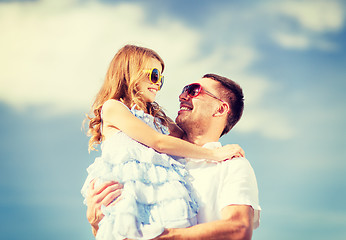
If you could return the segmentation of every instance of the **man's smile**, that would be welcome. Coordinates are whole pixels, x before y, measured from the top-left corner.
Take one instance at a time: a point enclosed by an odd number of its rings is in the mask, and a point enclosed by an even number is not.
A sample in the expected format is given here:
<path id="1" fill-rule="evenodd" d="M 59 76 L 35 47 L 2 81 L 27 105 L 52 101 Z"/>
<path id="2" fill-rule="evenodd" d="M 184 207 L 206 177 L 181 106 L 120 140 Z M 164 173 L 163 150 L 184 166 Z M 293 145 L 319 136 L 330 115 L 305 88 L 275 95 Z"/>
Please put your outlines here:
<path id="1" fill-rule="evenodd" d="M 188 104 L 185 103 L 181 103 L 180 106 L 180 111 L 179 109 L 178 113 L 185 111 L 190 111 L 194 108 Z"/>

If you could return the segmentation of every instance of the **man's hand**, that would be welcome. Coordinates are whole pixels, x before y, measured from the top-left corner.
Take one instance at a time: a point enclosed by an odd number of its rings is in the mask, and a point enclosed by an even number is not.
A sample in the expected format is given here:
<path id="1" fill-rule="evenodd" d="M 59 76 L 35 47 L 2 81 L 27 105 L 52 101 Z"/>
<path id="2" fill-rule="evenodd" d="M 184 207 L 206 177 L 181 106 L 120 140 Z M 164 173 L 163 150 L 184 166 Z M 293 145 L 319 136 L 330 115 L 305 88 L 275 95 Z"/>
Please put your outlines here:
<path id="1" fill-rule="evenodd" d="M 86 198 L 87 202 L 87 218 L 92 227 L 92 231 L 95 237 L 98 230 L 98 225 L 104 216 L 101 210 L 101 205 L 107 206 L 116 204 L 120 199 L 120 197 L 123 186 L 117 182 L 107 182 L 102 184 L 95 189 L 95 179 L 91 181 L 87 196 Z"/>

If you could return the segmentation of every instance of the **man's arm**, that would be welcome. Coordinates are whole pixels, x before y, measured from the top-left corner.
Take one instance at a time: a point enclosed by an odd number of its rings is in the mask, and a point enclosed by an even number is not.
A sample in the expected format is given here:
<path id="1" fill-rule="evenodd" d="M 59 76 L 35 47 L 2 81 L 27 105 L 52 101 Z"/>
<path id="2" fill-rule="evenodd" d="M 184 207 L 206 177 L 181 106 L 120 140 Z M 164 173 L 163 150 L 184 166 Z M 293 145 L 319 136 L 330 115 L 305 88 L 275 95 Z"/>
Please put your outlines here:
<path id="1" fill-rule="evenodd" d="M 156 239 L 164 240 L 173 239 L 192 240 L 196 239 L 214 239 L 243 240 L 247 240 L 251 239 L 253 230 L 253 225 L 254 211 L 252 207 L 248 205 L 229 205 L 222 209 L 221 214 L 221 220 L 205 223 L 199 224 L 188 228 L 166 229 L 164 233 L 157 238 Z"/>

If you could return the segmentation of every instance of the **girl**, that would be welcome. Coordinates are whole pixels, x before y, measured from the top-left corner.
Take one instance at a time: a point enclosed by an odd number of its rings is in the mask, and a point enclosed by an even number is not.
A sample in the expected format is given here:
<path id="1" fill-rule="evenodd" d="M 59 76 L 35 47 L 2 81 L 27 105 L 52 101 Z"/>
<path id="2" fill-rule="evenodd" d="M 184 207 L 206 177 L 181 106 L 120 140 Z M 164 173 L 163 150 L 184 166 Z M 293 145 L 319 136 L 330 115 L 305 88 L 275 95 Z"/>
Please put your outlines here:
<path id="1" fill-rule="evenodd" d="M 177 138 L 183 132 L 165 114 L 155 101 L 156 93 L 162 88 L 164 63 L 160 56 L 151 49 L 130 45 L 126 45 L 115 55 L 109 67 L 104 83 L 96 97 L 92 110 L 96 117 L 90 118 L 89 131 L 90 136 L 89 149 L 94 150 L 94 145 L 102 143 L 102 155 L 87 169 L 88 176 L 82 189 L 82 193 L 85 198 L 91 181 L 96 178 L 96 185 L 108 181 L 115 180 L 121 182 L 124 186 L 121 199 L 118 203 L 102 207 L 104 217 L 99 224 L 97 239 L 151 239 L 161 234 L 165 228 L 182 228 L 196 224 L 196 217 L 198 206 L 188 180 L 189 176 L 183 165 L 168 155 L 221 161 L 232 157 L 231 152 L 235 153 L 234 148 L 230 145 L 214 150 L 203 148 Z M 173 136 L 169 136 L 169 130 Z"/>

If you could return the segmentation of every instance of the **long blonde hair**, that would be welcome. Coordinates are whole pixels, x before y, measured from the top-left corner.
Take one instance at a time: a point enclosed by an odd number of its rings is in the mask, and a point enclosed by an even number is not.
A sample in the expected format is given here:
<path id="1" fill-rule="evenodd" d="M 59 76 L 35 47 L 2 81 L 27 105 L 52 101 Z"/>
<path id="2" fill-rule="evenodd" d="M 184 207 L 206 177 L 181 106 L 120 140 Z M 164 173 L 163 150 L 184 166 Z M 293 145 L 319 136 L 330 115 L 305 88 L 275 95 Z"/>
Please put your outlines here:
<path id="1" fill-rule="evenodd" d="M 162 73 L 164 69 L 164 63 L 160 56 L 153 50 L 147 48 L 131 45 L 126 45 L 118 51 L 113 58 L 108 69 L 104 82 L 95 99 L 94 103 L 92 104 L 91 111 L 95 117 L 90 117 L 88 114 L 86 120 L 90 120 L 89 124 L 88 135 L 91 136 L 89 143 L 89 150 L 95 150 L 95 145 L 100 144 L 103 139 L 101 131 L 102 124 L 101 113 L 102 106 L 107 100 L 112 99 L 118 100 L 122 102 L 130 108 L 135 104 L 139 110 L 142 110 L 155 117 L 155 120 L 159 119 L 163 125 L 167 126 L 169 119 L 156 102 L 150 103 L 145 102 L 138 89 L 138 84 L 143 78 L 145 74 L 142 70 L 144 69 L 152 58 L 156 59 L 162 64 Z"/>

